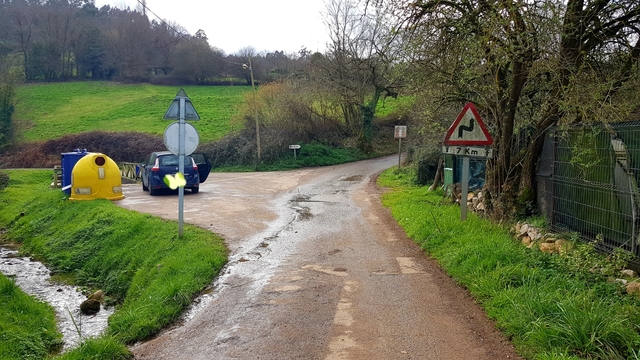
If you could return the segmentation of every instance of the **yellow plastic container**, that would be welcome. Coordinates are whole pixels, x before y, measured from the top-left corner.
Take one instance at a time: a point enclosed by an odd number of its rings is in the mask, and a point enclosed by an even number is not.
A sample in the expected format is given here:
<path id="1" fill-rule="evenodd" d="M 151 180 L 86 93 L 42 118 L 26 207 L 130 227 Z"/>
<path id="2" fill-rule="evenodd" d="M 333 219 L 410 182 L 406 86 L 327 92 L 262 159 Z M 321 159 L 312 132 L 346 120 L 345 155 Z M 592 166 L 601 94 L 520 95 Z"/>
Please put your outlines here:
<path id="1" fill-rule="evenodd" d="M 76 163 L 72 170 L 71 179 L 71 189 L 70 200 L 89 200 L 98 199 L 119 200 L 123 199 L 121 173 L 116 163 L 106 155 L 99 153 L 88 153 Z"/>

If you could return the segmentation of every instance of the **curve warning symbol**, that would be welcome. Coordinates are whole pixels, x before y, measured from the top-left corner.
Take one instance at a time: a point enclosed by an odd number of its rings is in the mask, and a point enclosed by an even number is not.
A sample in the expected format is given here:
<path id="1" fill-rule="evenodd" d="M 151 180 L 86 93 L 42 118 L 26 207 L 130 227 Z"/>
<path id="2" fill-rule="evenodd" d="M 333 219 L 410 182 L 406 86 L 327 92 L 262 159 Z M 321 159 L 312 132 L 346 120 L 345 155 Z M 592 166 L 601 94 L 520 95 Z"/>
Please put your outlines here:
<path id="1" fill-rule="evenodd" d="M 486 127 L 479 115 L 473 103 L 467 103 L 456 119 L 450 127 L 445 135 L 444 144 L 447 145 L 491 145 L 493 140 Z"/>

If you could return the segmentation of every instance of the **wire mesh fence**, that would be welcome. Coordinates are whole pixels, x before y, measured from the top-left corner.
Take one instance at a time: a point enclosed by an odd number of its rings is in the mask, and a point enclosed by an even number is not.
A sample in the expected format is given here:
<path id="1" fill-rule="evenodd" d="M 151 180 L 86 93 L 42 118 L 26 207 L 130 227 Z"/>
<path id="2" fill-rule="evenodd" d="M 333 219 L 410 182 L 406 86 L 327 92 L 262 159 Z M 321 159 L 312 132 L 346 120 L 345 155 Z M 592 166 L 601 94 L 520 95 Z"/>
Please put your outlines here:
<path id="1" fill-rule="evenodd" d="M 636 257 L 633 262 L 640 265 L 639 221 L 640 197 L 637 180 L 640 175 L 640 123 L 624 123 L 622 124 L 606 124 L 587 127 L 574 127 L 566 129 L 552 129 L 546 139 L 538 173 L 538 185 L 539 201 L 553 229 L 557 231 L 565 230 L 574 231 L 587 241 L 595 241 L 600 250 L 609 251 L 619 248 L 632 252 Z"/>

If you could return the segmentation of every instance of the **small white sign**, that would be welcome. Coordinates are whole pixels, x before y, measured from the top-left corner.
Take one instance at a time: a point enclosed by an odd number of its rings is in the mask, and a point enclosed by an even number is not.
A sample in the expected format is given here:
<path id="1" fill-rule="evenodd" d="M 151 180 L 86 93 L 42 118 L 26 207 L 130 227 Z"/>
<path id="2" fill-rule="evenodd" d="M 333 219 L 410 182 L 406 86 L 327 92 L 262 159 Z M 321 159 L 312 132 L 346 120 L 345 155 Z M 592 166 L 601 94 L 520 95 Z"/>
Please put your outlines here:
<path id="1" fill-rule="evenodd" d="M 394 131 L 394 138 L 406 138 L 407 130 L 407 126 L 395 126 Z"/>
<path id="2" fill-rule="evenodd" d="M 442 152 L 445 154 L 449 154 L 463 156 L 492 158 L 493 152 L 493 148 L 476 147 L 454 146 L 446 146 L 446 145 L 442 147 Z"/>
<path id="3" fill-rule="evenodd" d="M 302 147 L 299 145 L 289 145 L 289 149 L 295 149 L 293 150 L 297 149 L 299 149 Z"/>

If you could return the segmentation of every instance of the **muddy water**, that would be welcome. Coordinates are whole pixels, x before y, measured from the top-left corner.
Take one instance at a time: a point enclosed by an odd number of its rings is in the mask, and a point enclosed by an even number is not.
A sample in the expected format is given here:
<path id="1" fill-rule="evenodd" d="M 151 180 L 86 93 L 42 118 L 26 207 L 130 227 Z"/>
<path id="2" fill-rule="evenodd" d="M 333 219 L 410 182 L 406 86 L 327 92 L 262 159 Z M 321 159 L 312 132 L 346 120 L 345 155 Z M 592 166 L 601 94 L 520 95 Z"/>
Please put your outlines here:
<path id="1" fill-rule="evenodd" d="M 63 335 L 64 346 L 63 351 L 77 346 L 83 338 L 99 336 L 107 326 L 107 318 L 114 312 L 113 308 L 101 308 L 101 311 L 94 315 L 83 315 L 79 309 L 80 305 L 87 297 L 74 287 L 66 285 L 54 284 L 50 282 L 49 270 L 42 264 L 27 257 L 19 257 L 17 251 L 0 246 L 0 271 L 7 276 L 14 279 L 16 284 L 26 293 L 36 297 L 41 300 L 50 304 L 56 310 L 58 329 Z"/>

